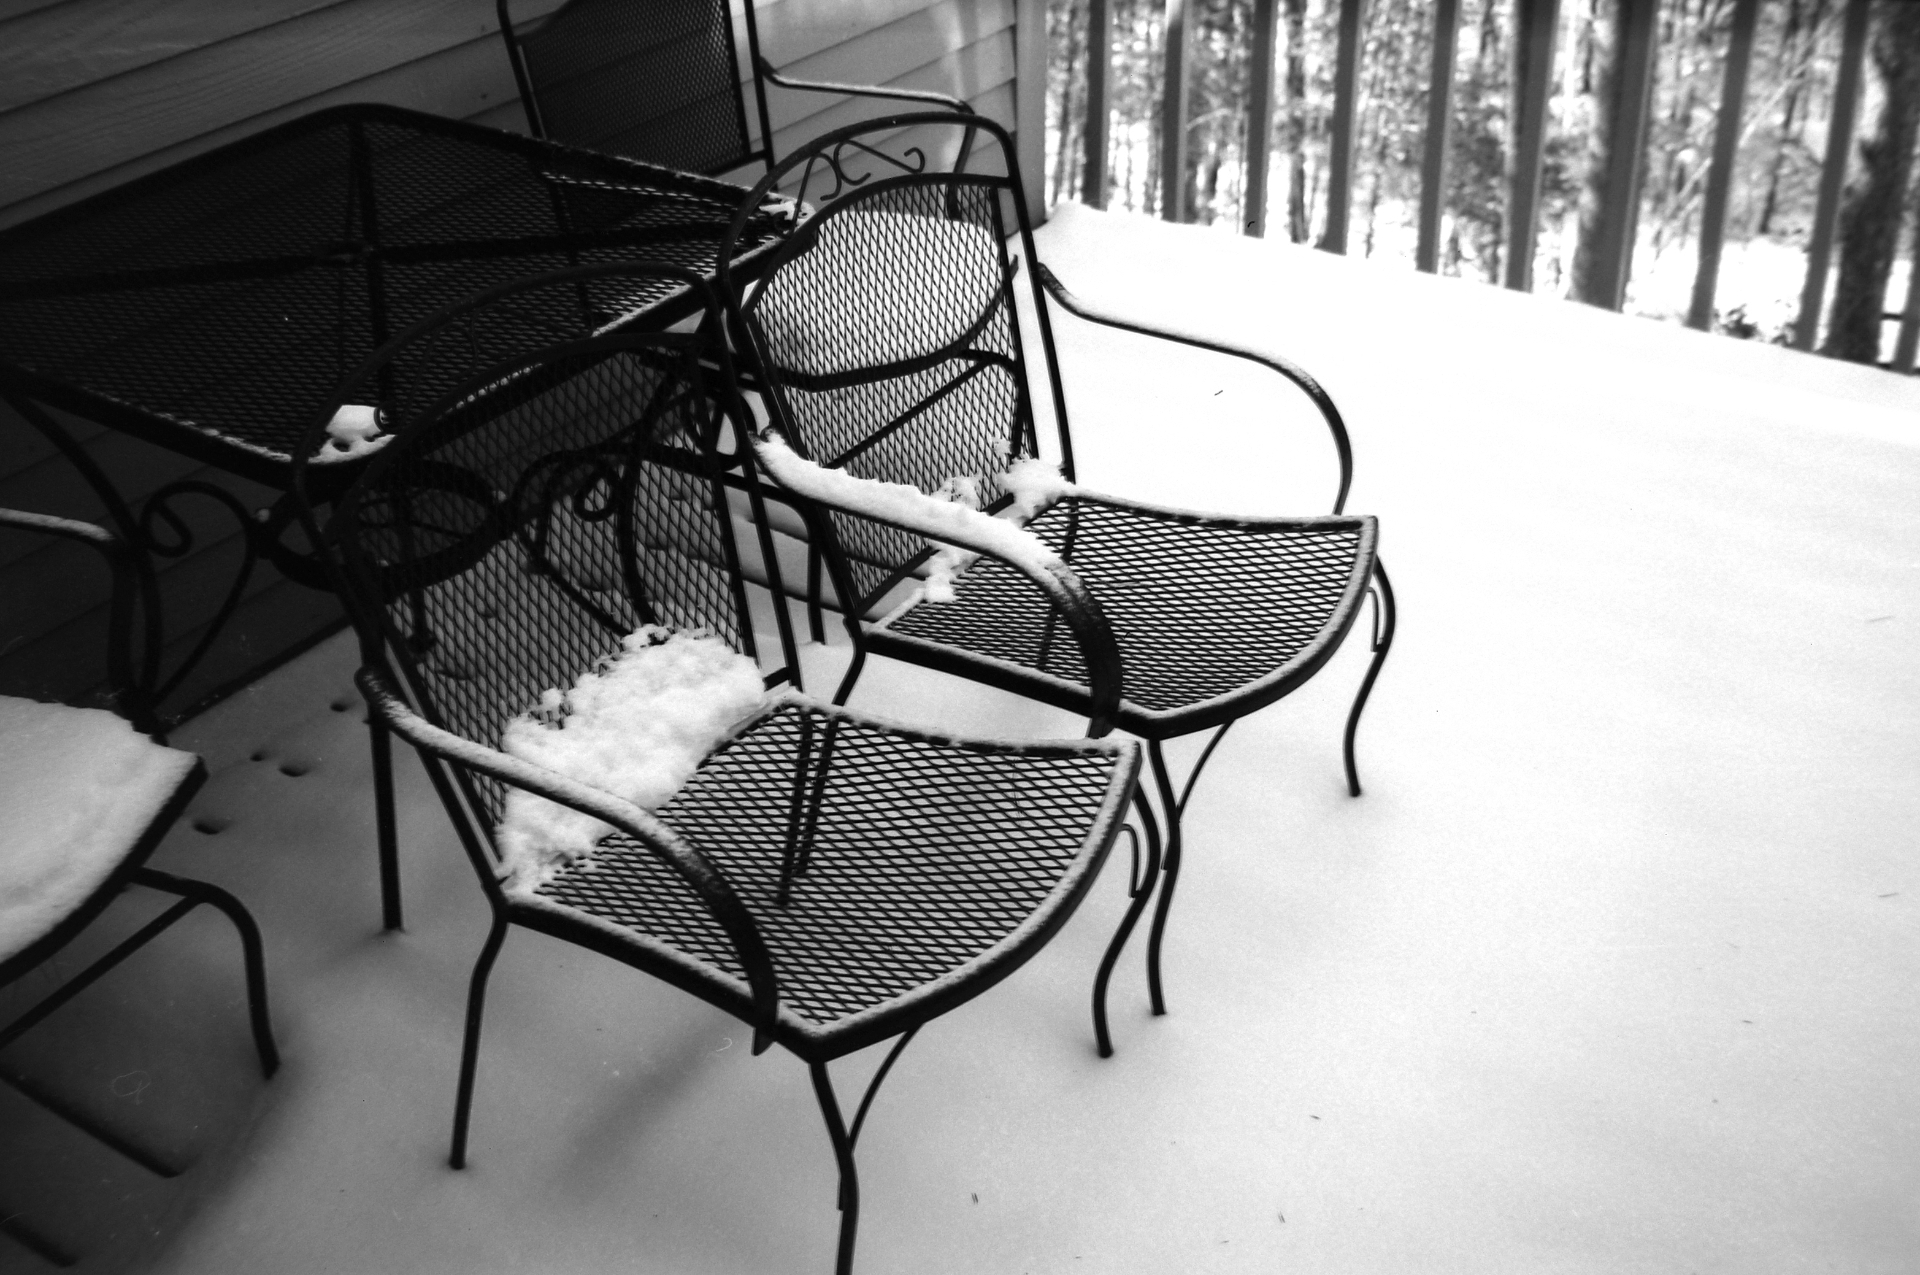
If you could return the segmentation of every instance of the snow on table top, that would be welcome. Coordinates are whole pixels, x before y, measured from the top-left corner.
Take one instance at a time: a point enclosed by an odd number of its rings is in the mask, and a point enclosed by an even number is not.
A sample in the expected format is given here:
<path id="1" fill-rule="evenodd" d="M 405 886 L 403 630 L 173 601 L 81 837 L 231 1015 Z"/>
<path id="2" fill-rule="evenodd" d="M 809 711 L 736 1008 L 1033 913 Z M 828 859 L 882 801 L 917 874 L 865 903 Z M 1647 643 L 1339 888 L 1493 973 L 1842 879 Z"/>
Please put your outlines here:
<path id="1" fill-rule="evenodd" d="M 537 707 L 509 721 L 502 734 L 502 748 L 506 753 L 603 790 L 651 811 L 667 801 L 691 776 L 708 753 L 764 701 L 764 683 L 756 664 L 714 636 L 645 626 L 622 640 L 622 650 L 584 673 L 569 690 L 548 689 Z M 521 789 L 510 788 L 496 834 L 508 890 L 527 894 L 553 878 L 562 867 L 589 855 L 611 826 L 591 816 Z"/>
<path id="2" fill-rule="evenodd" d="M 0 838 L 0 961 L 9 958 L 50 931 L 84 902 L 106 881 L 196 763 L 194 755 L 157 744 L 111 713 L 0 696 L 0 828 L 7 830 Z"/>

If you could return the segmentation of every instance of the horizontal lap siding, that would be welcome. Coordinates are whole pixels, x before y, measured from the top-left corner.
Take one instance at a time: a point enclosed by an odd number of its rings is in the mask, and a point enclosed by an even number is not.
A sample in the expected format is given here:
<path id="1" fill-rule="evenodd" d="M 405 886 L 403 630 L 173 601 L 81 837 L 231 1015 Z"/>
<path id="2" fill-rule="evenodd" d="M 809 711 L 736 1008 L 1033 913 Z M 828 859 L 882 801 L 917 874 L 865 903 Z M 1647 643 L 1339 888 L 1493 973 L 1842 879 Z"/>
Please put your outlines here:
<path id="1" fill-rule="evenodd" d="M 0 0 L 0 226 L 14 224 L 287 119 L 342 101 L 381 101 L 519 131 L 525 124 L 496 27 L 494 0 Z M 895 84 L 959 94 L 998 122 L 1013 125 L 1013 0 L 764 0 L 757 9 L 764 53 L 775 65 L 800 78 Z M 100 668 L 105 576 L 85 566 L 85 551 L 28 537 L 0 534 L 0 691 L 77 694 Z M 333 602 L 260 567 L 238 626 L 183 702 L 316 631 L 338 612 Z M 67 461 L 11 409 L 0 403 L 0 504 L 102 521 L 105 515 Z M 260 505 L 271 494 L 90 423 L 65 418 L 92 458 L 132 497 L 179 479 L 206 478 Z M 201 538 L 195 553 L 159 564 L 170 599 L 189 611 L 212 606 L 239 545 L 230 518 L 195 500 L 181 509 Z M 773 90 L 770 101 L 778 150 L 871 111 L 826 96 Z M 516 14 L 533 20 L 557 7 L 560 0 L 517 0 Z M 171 645 L 176 655 L 197 636 L 191 618 L 180 618 Z"/>

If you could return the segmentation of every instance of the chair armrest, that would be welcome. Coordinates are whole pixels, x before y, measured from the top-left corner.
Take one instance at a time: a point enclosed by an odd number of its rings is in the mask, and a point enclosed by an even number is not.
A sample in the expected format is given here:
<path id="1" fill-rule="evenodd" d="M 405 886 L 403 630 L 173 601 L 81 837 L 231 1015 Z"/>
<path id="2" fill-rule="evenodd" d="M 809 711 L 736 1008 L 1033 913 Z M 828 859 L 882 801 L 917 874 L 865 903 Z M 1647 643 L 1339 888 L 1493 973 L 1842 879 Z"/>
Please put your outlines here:
<path id="1" fill-rule="evenodd" d="M 762 56 L 756 56 L 756 72 L 766 81 L 791 90 L 830 93 L 841 95 L 874 97 L 926 103 L 966 114 L 974 114 L 972 108 L 963 100 L 932 91 L 903 89 L 800 80 L 785 76 L 779 72 Z"/>
<path id="2" fill-rule="evenodd" d="M 956 504 L 937 500 L 904 484 L 880 483 L 822 467 L 795 454 L 771 425 L 754 435 L 755 457 L 761 469 L 779 486 L 819 506 L 860 517 L 1005 562 L 1037 585 L 1060 611 L 1079 644 L 1090 682 L 1089 737 L 1097 738 L 1111 731 L 1122 693 L 1122 664 L 1117 642 L 1098 602 L 1070 567 L 1033 534 L 1017 524 Z"/>
<path id="3" fill-rule="evenodd" d="M 1075 316 L 1091 322 L 1150 337 L 1166 340 L 1262 364 L 1292 382 L 1312 400 L 1327 425 L 1338 456 L 1341 479 L 1331 513 L 1342 514 L 1352 478 L 1352 453 L 1348 434 L 1340 413 L 1323 387 L 1306 371 L 1284 359 L 1251 348 L 1144 323 L 1088 304 L 1070 292 L 1043 263 L 1034 263 L 1035 276 L 1055 302 Z"/>
<path id="4" fill-rule="evenodd" d="M 753 919 L 723 874 L 703 855 L 646 810 L 609 793 L 430 724 L 403 700 L 382 669 L 363 665 L 355 679 L 370 708 L 390 730 L 416 748 L 593 817 L 634 838 L 678 876 L 699 897 L 730 938 L 747 976 L 754 1007 L 754 1053 L 760 1053 L 772 1043 L 772 1026 L 778 1003 L 778 985 L 769 953 Z"/>

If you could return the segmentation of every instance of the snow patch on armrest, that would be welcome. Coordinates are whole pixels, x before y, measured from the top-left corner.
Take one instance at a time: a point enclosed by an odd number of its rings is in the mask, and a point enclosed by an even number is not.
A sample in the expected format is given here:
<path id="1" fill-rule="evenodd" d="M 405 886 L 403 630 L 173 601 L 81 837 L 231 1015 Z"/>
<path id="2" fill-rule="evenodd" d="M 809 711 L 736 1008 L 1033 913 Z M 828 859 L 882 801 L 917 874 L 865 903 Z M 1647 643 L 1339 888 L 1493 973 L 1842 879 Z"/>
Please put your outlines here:
<path id="1" fill-rule="evenodd" d="M 765 438 L 756 450 L 762 464 L 780 485 L 823 504 L 881 520 L 926 536 L 941 551 L 931 568 L 924 594 L 929 601 L 951 600 L 953 572 L 965 568 L 979 552 L 988 552 L 1033 574 L 1042 574 L 1059 561 L 1058 555 L 1023 526 L 1004 518 L 988 515 L 958 499 L 939 499 L 910 485 L 856 477 L 841 470 L 824 468 L 795 454 L 780 438 Z M 941 564 L 940 555 L 953 554 Z"/>
<path id="2" fill-rule="evenodd" d="M 644 626 L 622 640 L 622 651 L 599 661 L 568 690 L 548 689 L 535 707 L 508 722 L 502 734 L 503 752 L 607 792 L 650 812 L 669 800 L 689 779 L 706 756 L 765 701 L 763 678 L 754 662 L 711 634 Z M 595 817 L 524 790 L 510 787 L 495 837 L 503 858 L 503 883 L 510 892 L 528 894 L 552 879 L 562 868 L 588 856 L 612 827 Z"/>

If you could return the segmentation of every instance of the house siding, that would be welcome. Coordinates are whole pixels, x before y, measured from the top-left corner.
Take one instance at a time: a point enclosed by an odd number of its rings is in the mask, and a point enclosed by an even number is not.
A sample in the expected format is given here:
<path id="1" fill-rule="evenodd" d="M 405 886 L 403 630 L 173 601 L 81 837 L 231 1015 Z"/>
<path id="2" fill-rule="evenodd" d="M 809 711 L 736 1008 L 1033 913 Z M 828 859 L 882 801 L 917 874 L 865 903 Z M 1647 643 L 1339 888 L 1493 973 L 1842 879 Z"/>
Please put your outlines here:
<path id="1" fill-rule="evenodd" d="M 345 101 L 381 101 L 518 131 L 526 126 L 489 0 L 0 0 L 0 226 L 15 224 L 290 118 Z M 1026 0 L 765 0 L 756 9 L 764 54 L 777 66 L 800 78 L 889 84 L 958 94 L 1001 123 L 1015 126 L 1016 10 L 1038 7 Z M 17 535 L 0 535 L 0 692 L 66 696 L 83 692 L 99 669 L 104 576 L 85 565 L 85 550 Z M 335 621 L 333 601 L 260 566 L 236 628 L 175 702 L 186 703 Z M 105 514 L 68 460 L 8 406 L 0 403 L 0 505 L 98 520 Z M 257 508 L 272 494 L 90 423 L 63 418 L 92 459 L 135 501 L 171 482 L 192 477 L 214 481 Z M 160 562 L 164 591 L 183 616 L 203 614 L 214 604 L 242 543 L 230 517 L 202 499 L 180 507 L 197 538 L 193 553 Z M 771 89 L 776 152 L 870 111 L 832 97 Z M 558 7 L 559 0 L 518 0 L 515 20 L 533 21 Z M 198 638 L 189 626 L 172 638 L 176 656 Z"/>

